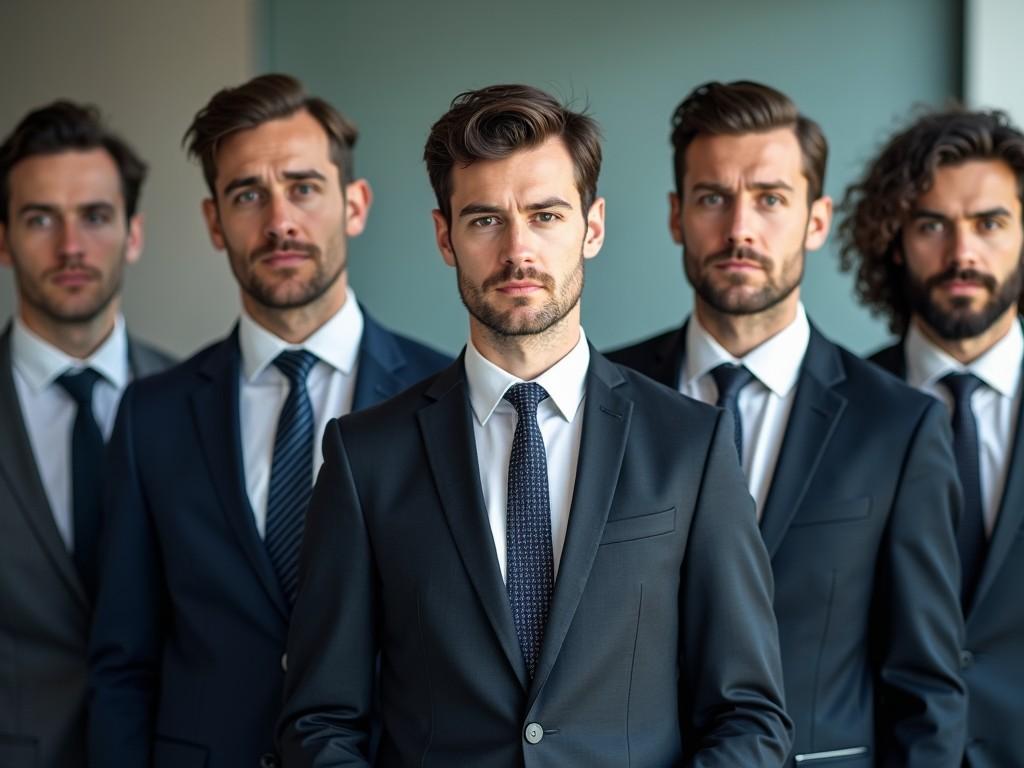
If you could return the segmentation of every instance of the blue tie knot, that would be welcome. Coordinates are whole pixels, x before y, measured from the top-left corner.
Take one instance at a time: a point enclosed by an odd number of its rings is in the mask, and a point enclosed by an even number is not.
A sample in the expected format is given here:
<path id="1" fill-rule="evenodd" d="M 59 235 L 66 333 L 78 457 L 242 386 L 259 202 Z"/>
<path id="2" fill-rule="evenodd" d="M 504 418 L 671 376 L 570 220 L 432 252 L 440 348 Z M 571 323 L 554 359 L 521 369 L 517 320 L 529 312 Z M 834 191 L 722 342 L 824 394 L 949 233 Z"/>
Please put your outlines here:
<path id="1" fill-rule="evenodd" d="M 91 368 L 85 368 L 76 372 L 63 374 L 56 379 L 57 383 L 66 390 L 79 407 L 91 407 L 93 389 L 95 385 L 102 377 L 98 372 Z"/>
<path id="2" fill-rule="evenodd" d="M 951 393 L 958 408 L 968 403 L 974 392 L 983 384 L 982 380 L 972 373 L 965 372 L 963 373 L 951 373 L 943 377 L 940 381 Z"/>
<path id="3" fill-rule="evenodd" d="M 549 396 L 545 389 L 535 382 L 527 382 L 512 385 L 503 396 L 516 410 L 520 418 L 527 416 L 535 416 L 539 403 Z"/>
<path id="4" fill-rule="evenodd" d="M 280 353 L 275 359 L 274 364 L 288 379 L 293 389 L 305 385 L 309 373 L 318 360 L 317 356 L 306 350 L 287 350 Z"/>
<path id="5" fill-rule="evenodd" d="M 710 372 L 716 384 L 718 391 L 718 403 L 720 407 L 729 401 L 735 400 L 738 396 L 740 391 L 754 379 L 753 374 L 744 366 L 728 363 L 723 363 L 715 368 Z"/>

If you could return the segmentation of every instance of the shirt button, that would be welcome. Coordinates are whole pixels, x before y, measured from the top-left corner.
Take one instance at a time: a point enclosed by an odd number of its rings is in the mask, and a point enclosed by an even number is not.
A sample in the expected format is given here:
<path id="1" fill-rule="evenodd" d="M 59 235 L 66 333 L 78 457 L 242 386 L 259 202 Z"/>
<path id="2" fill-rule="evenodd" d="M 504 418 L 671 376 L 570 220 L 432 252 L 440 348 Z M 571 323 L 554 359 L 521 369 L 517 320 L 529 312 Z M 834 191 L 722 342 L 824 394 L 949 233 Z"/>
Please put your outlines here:
<path id="1" fill-rule="evenodd" d="M 543 738 L 544 733 L 541 725 L 537 723 L 529 723 L 525 729 L 524 735 L 527 742 L 531 744 L 538 744 Z"/>
<path id="2" fill-rule="evenodd" d="M 281 657 L 280 663 L 282 672 L 287 673 L 288 669 L 288 662 L 287 653 L 283 653 Z"/>
<path id="3" fill-rule="evenodd" d="M 974 657 L 971 651 L 965 649 L 960 652 L 960 666 L 962 670 L 965 670 L 972 666 Z"/>

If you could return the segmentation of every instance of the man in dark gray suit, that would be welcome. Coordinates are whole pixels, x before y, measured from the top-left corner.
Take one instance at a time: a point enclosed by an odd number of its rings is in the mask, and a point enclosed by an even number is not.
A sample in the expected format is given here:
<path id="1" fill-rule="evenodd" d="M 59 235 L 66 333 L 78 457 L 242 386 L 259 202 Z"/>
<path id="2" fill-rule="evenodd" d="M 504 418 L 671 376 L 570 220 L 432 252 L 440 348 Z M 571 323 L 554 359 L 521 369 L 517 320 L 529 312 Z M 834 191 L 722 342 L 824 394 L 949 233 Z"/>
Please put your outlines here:
<path id="1" fill-rule="evenodd" d="M 85 765 L 85 703 L 88 635 L 96 577 L 96 545 L 104 440 L 110 435 L 120 395 L 129 380 L 163 369 L 171 360 L 128 336 L 119 308 L 123 266 L 138 259 L 143 245 L 142 219 L 136 208 L 146 166 L 122 140 L 107 131 L 95 110 L 62 100 L 28 114 L 0 147 L 0 261 L 14 270 L 17 289 L 17 313 L 0 337 L 0 764 L 6 768 L 69 768 Z"/>
<path id="2" fill-rule="evenodd" d="M 994 768 L 1020 764 L 1024 757 L 1024 607 L 1019 591 L 1024 581 L 1024 433 L 1020 423 L 1024 357 L 1024 334 L 1021 329 L 1024 240 L 1021 211 L 1024 186 L 1024 135 L 1000 112 L 969 112 L 959 109 L 922 116 L 887 142 L 846 197 L 848 214 L 842 225 L 844 267 L 856 270 L 860 300 L 889 319 L 890 328 L 902 338 L 870 359 L 944 403 L 952 415 L 956 456 L 965 494 L 958 535 L 966 641 L 960 667 L 967 684 L 969 708 L 964 763 L 972 768 Z"/>

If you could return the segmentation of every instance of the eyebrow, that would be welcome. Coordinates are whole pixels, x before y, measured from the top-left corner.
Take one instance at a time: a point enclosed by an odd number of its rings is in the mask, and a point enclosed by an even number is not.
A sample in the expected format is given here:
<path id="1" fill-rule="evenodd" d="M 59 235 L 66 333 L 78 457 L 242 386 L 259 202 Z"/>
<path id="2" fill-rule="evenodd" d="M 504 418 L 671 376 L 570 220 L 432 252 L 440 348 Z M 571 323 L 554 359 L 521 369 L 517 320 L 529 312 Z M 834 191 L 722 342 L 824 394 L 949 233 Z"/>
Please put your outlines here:
<path id="1" fill-rule="evenodd" d="M 1000 217 L 1010 217 L 1011 213 L 1007 208 L 1000 206 L 975 212 L 968 212 L 965 218 L 972 219 L 976 219 Z M 927 209 L 917 209 L 911 213 L 911 220 L 930 219 L 945 221 L 949 221 L 950 217 L 943 213 Z"/>
<path id="2" fill-rule="evenodd" d="M 561 208 L 572 210 L 572 205 L 565 200 L 556 196 L 554 196 L 525 206 L 525 210 L 533 212 L 553 208 Z M 463 207 L 459 212 L 459 217 L 484 214 L 487 215 L 502 213 L 504 209 L 497 206 L 478 203 L 472 203 Z"/>
<path id="3" fill-rule="evenodd" d="M 780 190 L 793 191 L 793 187 L 789 184 L 781 180 L 772 180 L 774 181 L 755 182 L 746 186 L 747 189 L 751 189 L 763 191 Z M 732 193 L 732 189 L 716 182 L 698 182 L 691 188 L 695 191 L 700 190 L 712 192 L 725 195 Z"/>
<path id="4" fill-rule="evenodd" d="M 321 173 L 314 169 L 301 169 L 303 170 L 287 171 L 282 173 L 283 178 L 287 180 L 299 181 L 313 179 L 326 181 L 326 177 Z M 222 194 L 227 195 L 238 189 L 256 185 L 260 182 L 260 177 L 254 175 L 233 180 L 225 186 Z"/>
<path id="5" fill-rule="evenodd" d="M 19 208 L 18 213 L 19 216 L 32 212 L 58 215 L 62 212 L 58 206 L 44 203 L 31 202 L 25 204 Z M 102 210 L 112 211 L 116 208 L 113 204 L 107 201 L 100 200 L 98 201 L 91 201 L 77 205 L 75 209 L 79 211 Z"/>

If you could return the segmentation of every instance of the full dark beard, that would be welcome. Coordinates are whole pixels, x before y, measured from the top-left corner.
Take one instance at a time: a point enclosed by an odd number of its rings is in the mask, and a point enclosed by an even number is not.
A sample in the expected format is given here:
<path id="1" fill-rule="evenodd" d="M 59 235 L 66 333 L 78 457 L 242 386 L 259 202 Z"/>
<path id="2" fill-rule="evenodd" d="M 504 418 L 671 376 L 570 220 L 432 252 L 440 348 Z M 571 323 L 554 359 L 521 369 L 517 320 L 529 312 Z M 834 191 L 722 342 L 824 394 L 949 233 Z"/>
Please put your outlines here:
<path id="1" fill-rule="evenodd" d="M 752 249 L 739 247 L 734 247 L 720 251 L 702 259 L 703 270 L 698 271 L 684 255 L 684 264 L 687 276 L 696 293 L 709 307 L 722 314 L 739 315 L 751 315 L 763 312 L 775 306 L 789 297 L 800 284 L 803 276 L 804 252 L 800 250 L 800 270 L 795 279 L 787 280 L 784 274 L 782 283 L 776 283 L 771 277 L 774 265 L 772 259 Z M 764 287 L 753 293 L 729 290 L 744 285 L 744 276 L 739 274 L 728 276 L 726 286 L 715 285 L 711 278 L 712 266 L 716 261 L 747 260 L 758 264 L 763 268 L 767 278 Z"/>
<path id="2" fill-rule="evenodd" d="M 906 290 L 911 312 L 917 315 L 942 338 L 949 340 L 961 340 L 981 335 L 1018 302 L 1024 282 L 1024 266 L 1019 262 L 1013 273 L 1000 286 L 993 276 L 973 269 L 960 269 L 955 264 L 943 272 L 921 281 L 908 272 Z M 974 312 L 970 308 L 970 299 L 964 296 L 952 299 L 952 308 L 941 307 L 932 297 L 933 288 L 952 279 L 969 280 L 979 283 L 991 293 L 990 300 L 980 309 Z"/>

